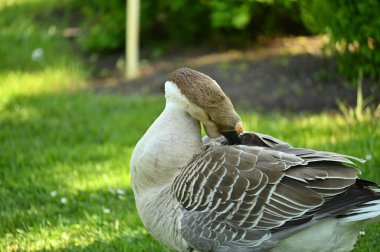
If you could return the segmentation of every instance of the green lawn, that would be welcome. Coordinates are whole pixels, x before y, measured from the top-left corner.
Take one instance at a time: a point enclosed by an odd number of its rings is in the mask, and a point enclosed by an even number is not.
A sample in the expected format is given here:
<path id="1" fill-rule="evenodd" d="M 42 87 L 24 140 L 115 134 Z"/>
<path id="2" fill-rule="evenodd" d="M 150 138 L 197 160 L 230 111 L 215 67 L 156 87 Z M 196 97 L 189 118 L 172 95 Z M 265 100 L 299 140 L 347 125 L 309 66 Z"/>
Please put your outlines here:
<path id="1" fill-rule="evenodd" d="M 129 159 L 135 144 L 164 107 L 164 97 L 143 97 L 96 93 L 92 92 L 85 83 L 89 71 L 67 42 L 58 35 L 61 27 L 44 22 L 26 13 L 42 12 L 46 13 L 66 1 L 23 0 L 4 8 L 0 3 L 0 55 L 8 55 L 0 58 L 0 251 L 169 251 L 152 239 L 142 226 L 136 211 L 130 186 Z M 364 165 L 360 165 L 363 171 L 363 177 L 380 181 L 380 134 L 379 119 L 367 114 L 361 122 L 345 118 L 339 114 L 266 114 L 253 111 L 241 111 L 246 129 L 273 135 L 294 145 L 344 153 L 369 159 Z M 380 225 L 374 225 L 366 230 L 365 236 L 361 237 L 355 251 L 380 251 Z M 37 48 L 43 48 L 44 56 L 35 62 L 31 58 L 31 53 Z"/>

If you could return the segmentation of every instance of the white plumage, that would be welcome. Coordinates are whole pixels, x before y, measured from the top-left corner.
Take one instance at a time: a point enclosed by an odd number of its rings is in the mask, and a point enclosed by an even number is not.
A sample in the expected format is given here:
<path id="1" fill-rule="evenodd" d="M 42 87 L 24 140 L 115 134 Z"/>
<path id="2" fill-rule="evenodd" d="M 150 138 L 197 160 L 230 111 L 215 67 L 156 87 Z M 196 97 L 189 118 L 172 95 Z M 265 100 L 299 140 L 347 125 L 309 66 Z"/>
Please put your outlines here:
<path id="1" fill-rule="evenodd" d="M 242 123 L 231 103 L 214 80 L 199 72 L 186 68 L 175 71 L 165 85 L 166 107 L 135 147 L 131 160 L 132 188 L 134 192 L 138 212 L 147 230 L 156 238 L 170 247 L 178 251 L 351 251 L 356 241 L 359 231 L 368 224 L 378 220 L 380 213 L 380 192 L 371 188 L 377 183 L 359 179 L 357 169 L 344 166 L 360 159 L 340 154 L 297 148 L 267 135 L 249 132 L 242 133 Z M 208 136 L 202 140 L 200 122 L 204 126 Z"/>

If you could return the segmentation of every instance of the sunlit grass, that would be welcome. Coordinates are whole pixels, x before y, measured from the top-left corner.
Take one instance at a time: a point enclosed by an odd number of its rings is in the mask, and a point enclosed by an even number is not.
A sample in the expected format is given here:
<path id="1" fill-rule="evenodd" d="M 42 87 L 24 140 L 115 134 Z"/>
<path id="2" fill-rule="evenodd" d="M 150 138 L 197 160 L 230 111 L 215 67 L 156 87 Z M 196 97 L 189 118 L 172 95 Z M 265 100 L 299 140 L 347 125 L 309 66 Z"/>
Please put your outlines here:
<path id="1" fill-rule="evenodd" d="M 1 108 L 3 112 L 0 118 L 0 161 L 2 178 L 0 196 L 2 204 L 0 223 L 1 246 L 9 250 L 69 250 L 106 251 L 111 248 L 116 251 L 160 251 L 164 248 L 153 240 L 144 230 L 136 212 L 129 182 L 129 158 L 135 143 L 158 115 L 163 107 L 163 97 L 128 97 L 117 95 L 96 94 L 88 91 L 74 91 L 70 90 L 30 96 L 19 94 L 10 99 L 6 106 Z M 346 123 L 341 115 L 324 113 L 317 115 L 293 115 L 265 114 L 253 112 L 242 112 L 247 129 L 267 133 L 288 141 L 294 145 L 346 153 L 363 158 L 372 156 L 363 166 L 364 177 L 375 179 L 379 179 L 379 145 L 380 133 L 375 121 L 370 118 L 360 123 Z M 367 251 L 368 244 L 378 249 L 377 226 L 369 230 L 359 245 L 363 248 L 356 251 Z M 30 116 L 21 116 L 30 112 Z M 67 201 L 62 203 L 64 197 Z"/>
<path id="2" fill-rule="evenodd" d="M 64 92 L 29 96 L 18 95 L 9 101 L 0 118 L 0 146 L 1 186 L 0 195 L 2 208 L 0 214 L 0 246 L 7 250 L 76 249 L 82 248 L 104 250 L 110 246 L 117 250 L 138 251 L 142 248 L 162 248 L 157 243 L 152 241 L 142 227 L 134 206 L 134 202 L 130 188 L 128 167 L 129 159 L 134 144 L 162 108 L 162 99 L 98 95 L 83 91 L 68 91 Z M 19 118 L 20 111 L 34 111 L 32 116 Z M 143 113 L 154 116 L 150 118 L 142 117 Z"/>
<path id="3" fill-rule="evenodd" d="M 328 151 L 333 151 L 350 155 L 356 156 L 363 159 L 368 159 L 366 163 L 361 165 L 362 169 L 365 171 L 364 175 L 369 175 L 373 179 L 380 180 L 380 169 L 379 165 L 380 161 L 380 118 L 372 116 L 368 114 L 363 121 L 349 120 L 339 113 L 325 113 L 318 114 L 307 114 L 301 115 L 281 114 L 273 114 L 267 115 L 251 113 L 244 114 L 243 118 L 246 124 L 248 123 L 250 128 L 254 131 L 258 131 L 273 135 L 290 143 L 295 146 L 300 146 Z"/>
<path id="4" fill-rule="evenodd" d="M 129 160 L 135 144 L 164 107 L 164 97 L 145 97 L 95 93 L 87 89 L 85 83 L 88 72 L 82 60 L 61 35 L 65 20 L 60 23 L 53 23 L 52 11 L 70 1 L 14 0 L 0 3 L 0 68 L 0 251 L 169 251 L 153 239 L 143 227 L 136 211 L 130 185 Z M 251 111 L 241 111 L 246 129 L 269 134 L 289 142 L 294 145 L 344 153 L 368 159 L 366 163 L 360 166 L 364 172 L 363 177 L 380 181 L 380 139 L 379 118 L 365 117 L 361 122 L 349 121 L 339 114 L 322 113 L 314 115 L 268 114 Z M 362 237 L 355 251 L 380 251 L 379 224 L 367 229 L 366 235 Z M 33 50 L 43 48 L 43 56 L 37 60 L 32 58 Z"/>
<path id="5" fill-rule="evenodd" d="M 155 98 L 148 98 L 141 101 L 138 97 L 128 97 L 94 94 L 85 90 L 84 85 L 88 72 L 82 60 L 62 36 L 62 31 L 69 18 L 60 16 L 59 22 L 55 22 L 55 15 L 63 15 L 58 10 L 70 1 L 17 0 L 19 1 L 1 1 L 0 6 L 0 56 L 0 148 L 0 251 L 46 251 L 53 250 L 76 251 L 81 250 L 94 251 L 144 251 L 161 250 L 162 246 L 151 239 L 142 226 L 135 209 L 129 181 L 128 162 L 135 142 L 152 120 L 140 120 L 140 110 L 135 111 L 135 107 L 145 107 L 147 114 L 158 113 L 160 101 Z"/>

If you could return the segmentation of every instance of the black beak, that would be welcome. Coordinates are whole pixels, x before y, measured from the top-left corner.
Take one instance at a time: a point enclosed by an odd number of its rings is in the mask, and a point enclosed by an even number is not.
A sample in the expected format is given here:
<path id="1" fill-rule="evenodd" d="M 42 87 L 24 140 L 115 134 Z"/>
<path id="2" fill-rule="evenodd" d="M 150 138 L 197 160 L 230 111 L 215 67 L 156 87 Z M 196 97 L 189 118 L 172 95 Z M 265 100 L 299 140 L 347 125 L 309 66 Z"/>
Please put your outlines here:
<path id="1" fill-rule="evenodd" d="M 238 132 L 234 131 L 227 131 L 225 132 L 221 132 L 222 135 L 228 140 L 228 144 L 231 145 L 236 145 L 241 144 L 241 138 Z"/>

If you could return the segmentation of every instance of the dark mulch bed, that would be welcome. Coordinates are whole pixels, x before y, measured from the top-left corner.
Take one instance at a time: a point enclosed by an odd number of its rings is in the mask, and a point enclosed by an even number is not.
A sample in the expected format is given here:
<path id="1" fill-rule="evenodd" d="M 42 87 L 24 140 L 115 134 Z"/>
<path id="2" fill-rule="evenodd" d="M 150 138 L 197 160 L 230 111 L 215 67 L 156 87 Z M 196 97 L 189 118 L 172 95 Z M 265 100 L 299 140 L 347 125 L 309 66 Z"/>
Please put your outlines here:
<path id="1" fill-rule="evenodd" d="M 100 59 L 97 64 L 97 72 L 107 73 L 107 78 L 102 78 L 92 81 L 93 88 L 102 92 L 119 92 L 127 94 L 152 94 L 163 93 L 164 83 L 168 78 L 171 72 L 180 67 L 187 66 L 207 74 L 216 80 L 237 107 L 244 109 L 275 110 L 295 112 L 308 111 L 337 110 L 337 99 L 352 105 L 356 104 L 356 84 L 346 80 L 338 74 L 337 67 L 333 59 L 323 56 L 319 48 L 323 42 L 321 38 L 310 37 L 304 38 L 290 38 L 267 41 L 252 49 L 219 51 L 213 51 L 209 49 L 183 50 L 172 52 L 158 60 L 151 61 L 142 68 L 141 78 L 130 81 L 124 81 L 119 70 L 115 70 L 116 60 L 120 58 L 120 54 L 109 55 Z M 375 104 L 380 102 L 380 85 L 368 80 L 363 80 L 363 92 L 365 97 L 371 97 Z"/>

